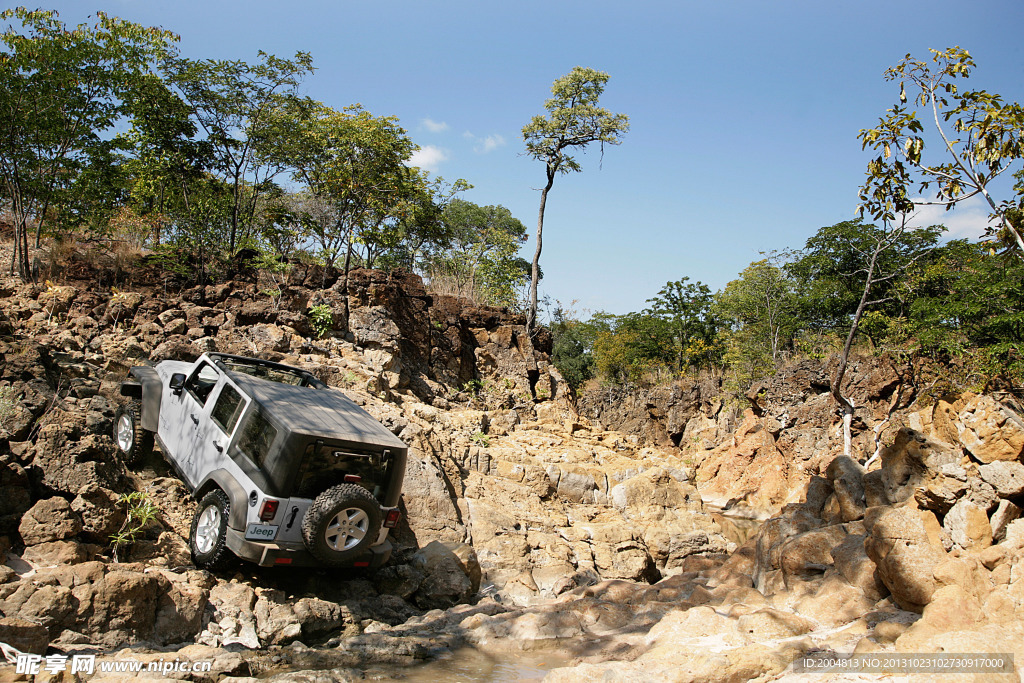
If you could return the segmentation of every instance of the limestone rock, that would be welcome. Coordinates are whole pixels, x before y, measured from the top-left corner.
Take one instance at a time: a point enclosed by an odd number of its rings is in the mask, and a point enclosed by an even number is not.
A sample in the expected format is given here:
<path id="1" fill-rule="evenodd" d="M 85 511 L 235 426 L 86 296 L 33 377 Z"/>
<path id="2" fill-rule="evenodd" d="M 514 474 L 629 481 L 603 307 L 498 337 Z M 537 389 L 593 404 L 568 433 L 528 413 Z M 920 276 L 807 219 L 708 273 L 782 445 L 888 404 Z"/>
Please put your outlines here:
<path id="1" fill-rule="evenodd" d="M 961 457 L 960 448 L 939 442 L 909 428 L 900 428 L 892 444 L 881 451 L 882 477 L 887 498 L 894 503 L 902 502 L 913 496 L 917 488 L 926 487 L 939 476 L 942 465 L 959 465 Z"/>
<path id="2" fill-rule="evenodd" d="M 879 575 L 897 603 L 906 610 L 921 612 L 939 586 L 932 574 L 932 569 L 947 557 L 937 537 L 938 522 L 930 512 L 901 507 L 880 510 L 865 521 L 869 534 L 865 542 L 865 550 L 877 567 Z"/>
<path id="3" fill-rule="evenodd" d="M 999 460 L 979 466 L 978 470 L 982 479 L 994 487 L 1000 497 L 1007 498 L 1024 493 L 1024 464 L 1017 461 L 1010 461 Z"/>
<path id="4" fill-rule="evenodd" d="M 975 459 L 983 463 L 991 463 L 995 461 L 1014 461 L 1019 459 L 1024 449 L 1024 420 L 990 396 L 976 396 L 966 404 L 959 414 L 958 431 L 960 441 Z"/>
<path id="5" fill-rule="evenodd" d="M 446 609 L 469 598 L 472 592 L 472 581 L 455 553 L 439 541 L 434 541 L 418 551 L 413 557 L 412 563 L 425 577 L 412 597 L 413 601 L 422 609 Z"/>
<path id="6" fill-rule="evenodd" d="M 1007 500 L 1002 500 L 990 518 L 990 523 L 992 531 L 993 542 L 998 543 L 1004 539 L 1009 524 L 1021 516 L 1021 508 Z"/>
<path id="7" fill-rule="evenodd" d="M 986 511 L 965 498 L 957 502 L 944 517 L 943 526 L 949 533 L 953 541 L 963 548 L 969 550 L 977 550 L 991 545 L 993 538 L 993 532 Z"/>
<path id="8" fill-rule="evenodd" d="M 865 549 L 866 535 L 850 535 L 830 550 L 835 568 L 846 582 L 859 589 L 870 599 L 878 600 L 888 595 L 889 591 L 877 575 L 877 568 L 874 562 L 868 555 Z"/>
<path id="9" fill-rule="evenodd" d="M 864 468 L 850 457 L 844 456 L 839 456 L 830 463 L 826 471 L 826 476 L 832 485 L 836 501 L 839 507 L 839 521 L 848 522 L 860 519 L 864 516 L 865 505 Z"/>

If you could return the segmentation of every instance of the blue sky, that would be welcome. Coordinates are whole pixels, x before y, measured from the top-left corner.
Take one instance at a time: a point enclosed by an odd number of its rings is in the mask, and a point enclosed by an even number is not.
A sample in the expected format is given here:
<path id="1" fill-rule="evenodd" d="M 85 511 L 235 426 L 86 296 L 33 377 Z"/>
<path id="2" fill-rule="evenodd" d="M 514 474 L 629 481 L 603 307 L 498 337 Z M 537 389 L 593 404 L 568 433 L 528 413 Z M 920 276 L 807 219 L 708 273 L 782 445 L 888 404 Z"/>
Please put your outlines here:
<path id="1" fill-rule="evenodd" d="M 71 1 L 45 3 L 74 25 L 98 9 L 147 25 L 159 25 L 181 35 L 180 50 L 187 56 L 254 60 L 259 49 L 282 56 L 310 51 L 318 72 L 304 83 L 305 93 L 336 108 L 359 102 L 374 115 L 396 115 L 421 149 L 419 163 L 449 180 L 464 178 L 475 187 L 463 197 L 479 204 L 502 204 L 534 231 L 544 167 L 522 155 L 521 127 L 542 110 L 553 80 L 580 64 L 610 73 L 602 104 L 630 116 L 631 129 L 621 146 L 587 152 L 583 172 L 557 178 L 545 219 L 542 293 L 582 311 L 637 311 L 668 281 L 687 276 L 719 290 L 763 251 L 801 246 L 818 228 L 853 217 L 869 154 L 861 151 L 856 132 L 873 124 L 895 100 L 898 88 L 882 79 L 883 71 L 908 53 L 924 59 L 929 48 L 965 47 L 979 64 L 969 83 L 1022 102 L 1024 3 L 1016 1 L 874 0 L 825 2 L 738 0 L 622 3 L 601 1 L 442 2 L 394 0 L 387 2 L 221 0 L 161 2 L 140 0 Z M 960 234 L 977 234 L 986 212 L 978 206 L 943 218 Z M 533 257 L 533 238 L 522 254 Z"/>

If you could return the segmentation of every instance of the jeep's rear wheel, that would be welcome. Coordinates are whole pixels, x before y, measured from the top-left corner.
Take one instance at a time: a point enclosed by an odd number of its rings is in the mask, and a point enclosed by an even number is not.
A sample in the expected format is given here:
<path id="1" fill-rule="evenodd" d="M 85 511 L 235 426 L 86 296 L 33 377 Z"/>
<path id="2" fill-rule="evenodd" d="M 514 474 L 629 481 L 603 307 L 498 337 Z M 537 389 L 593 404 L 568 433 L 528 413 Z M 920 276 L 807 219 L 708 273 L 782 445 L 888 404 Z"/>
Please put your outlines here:
<path id="1" fill-rule="evenodd" d="M 141 423 L 141 404 L 137 401 L 131 401 L 119 406 L 115 415 L 113 433 L 114 439 L 125 463 L 129 465 L 135 465 L 151 453 L 154 441 L 153 433 L 142 428 Z"/>
<path id="2" fill-rule="evenodd" d="M 303 519 L 301 530 L 306 547 L 315 558 L 328 566 L 344 566 L 362 554 L 375 540 L 381 527 L 382 519 L 380 505 L 366 489 L 356 484 L 341 484 L 326 490 L 315 499 Z"/>
<path id="3" fill-rule="evenodd" d="M 200 502 L 192 522 L 190 533 L 190 547 L 192 559 L 196 567 L 211 570 L 223 567 L 232 554 L 226 546 L 227 524 L 230 511 L 230 502 L 226 494 L 218 488 L 206 494 Z"/>

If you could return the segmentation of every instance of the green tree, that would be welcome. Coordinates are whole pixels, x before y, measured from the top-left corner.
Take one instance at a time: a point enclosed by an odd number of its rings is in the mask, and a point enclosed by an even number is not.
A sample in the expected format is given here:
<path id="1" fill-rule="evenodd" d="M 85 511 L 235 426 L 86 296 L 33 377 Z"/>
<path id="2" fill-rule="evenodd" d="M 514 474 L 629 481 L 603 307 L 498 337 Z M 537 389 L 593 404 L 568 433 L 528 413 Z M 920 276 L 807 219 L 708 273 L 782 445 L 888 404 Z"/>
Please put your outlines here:
<path id="1" fill-rule="evenodd" d="M 818 331 L 847 331 L 860 303 L 868 278 L 868 270 L 873 255 L 875 272 L 884 274 L 871 283 L 874 309 L 892 318 L 906 315 L 907 300 L 901 293 L 896 275 L 935 246 L 943 229 L 939 226 L 913 229 L 880 227 L 855 219 L 820 228 L 806 243 L 804 249 L 792 255 L 794 259 L 785 265 L 786 271 L 795 279 L 799 298 L 801 324 L 806 328 Z M 880 243 L 884 247 L 875 253 Z"/>
<path id="2" fill-rule="evenodd" d="M 529 275 L 526 262 L 517 255 L 520 247 L 526 239 L 526 227 L 504 206 L 483 206 L 461 199 L 453 199 L 443 211 L 443 220 L 446 227 L 446 246 L 438 250 L 429 263 L 432 277 L 444 277 L 460 291 L 470 295 L 480 294 L 488 304 L 515 307 L 519 288 Z"/>
<path id="3" fill-rule="evenodd" d="M 661 368 L 671 367 L 675 363 L 676 354 L 671 324 L 665 319 L 642 312 L 634 312 L 619 316 L 599 312 L 593 315 L 590 322 L 594 326 L 595 334 L 593 353 L 595 365 L 598 375 L 612 382 L 624 384 L 640 381 L 646 373 Z"/>
<path id="4" fill-rule="evenodd" d="M 416 148 L 394 117 L 375 117 L 357 104 L 340 111 L 311 100 L 289 102 L 273 111 L 274 128 L 281 132 L 264 151 L 268 161 L 291 169 L 293 178 L 305 186 L 305 206 L 301 212 L 307 231 L 316 244 L 325 263 L 330 267 L 344 254 L 346 279 L 356 246 L 362 244 L 370 257 L 378 245 L 388 245 L 390 237 L 382 228 L 410 215 L 418 209 L 428 191 L 424 176 L 404 164 Z"/>
<path id="5" fill-rule="evenodd" d="M 724 340 L 725 350 L 723 359 L 732 376 L 731 388 L 737 392 L 742 391 L 753 382 L 773 372 L 785 348 L 789 346 L 799 325 L 796 283 L 783 267 L 779 256 L 774 255 L 750 264 L 737 279 L 729 282 L 723 290 L 716 295 L 715 311 L 729 328 Z"/>
<path id="6" fill-rule="evenodd" d="M 276 155 L 260 154 L 261 147 L 272 144 L 285 131 L 273 125 L 279 121 L 272 115 L 283 103 L 295 98 L 298 86 L 304 76 L 313 72 L 310 54 L 299 52 L 290 61 L 259 51 L 259 63 L 253 64 L 238 60 L 196 60 L 177 58 L 167 60 L 165 67 L 168 80 L 178 92 L 206 137 L 213 159 L 212 168 L 230 188 L 232 200 L 227 243 L 229 256 L 252 237 L 256 222 L 255 211 L 260 195 L 270 188 L 272 179 L 285 169 Z"/>
<path id="7" fill-rule="evenodd" d="M 176 36 L 158 28 L 148 28 L 97 12 L 95 25 L 82 24 L 71 29 L 58 20 L 56 12 L 18 8 L 0 12 L 0 19 L 21 21 L 20 28 L 10 25 L 0 37 L 6 49 L 0 54 L 0 176 L 14 216 L 15 240 L 11 269 L 28 281 L 32 276 L 28 255 L 29 222 L 35 219 L 37 245 L 50 208 L 67 202 L 66 190 L 90 161 L 109 161 L 103 134 L 121 121 L 137 87 L 158 59 L 170 56 Z"/>
<path id="8" fill-rule="evenodd" d="M 578 391 L 585 382 L 595 376 L 596 366 L 594 355 L 594 347 L 599 329 L 594 323 L 577 319 L 574 313 L 560 305 L 555 308 L 549 327 L 552 334 L 552 362 L 558 369 L 574 391 Z"/>
<path id="9" fill-rule="evenodd" d="M 981 385 L 994 378 L 1002 377 L 1017 387 L 1024 378 L 1024 357 L 1021 353 L 1024 343 L 1024 261 L 1005 255 L 991 256 L 986 246 L 964 240 L 953 240 L 935 250 L 934 258 L 913 271 L 909 282 L 917 294 L 911 305 L 910 320 L 914 336 L 923 351 L 939 361 L 964 367 L 978 374 L 976 384 Z"/>
<path id="10" fill-rule="evenodd" d="M 643 313 L 665 321 L 672 333 L 672 345 L 675 349 L 676 370 L 680 372 L 688 365 L 704 366 L 710 363 L 717 354 L 716 338 L 719 322 L 712 309 L 713 297 L 709 288 L 701 282 L 690 283 L 687 276 L 680 280 L 667 283 L 654 298 L 646 300 L 651 306 Z"/>
<path id="11" fill-rule="evenodd" d="M 528 156 L 545 163 L 546 182 L 541 191 L 536 237 L 536 247 L 532 265 L 527 325 L 532 332 L 536 324 L 540 257 L 542 249 L 543 224 L 547 197 L 558 173 L 580 172 L 581 167 L 572 154 L 592 143 L 599 142 L 603 151 L 604 144 L 617 145 L 630 126 L 626 114 L 615 114 L 597 105 L 609 78 L 607 73 L 577 66 L 568 74 L 555 80 L 552 87 L 552 97 L 544 103 L 549 114 L 534 116 L 522 131 Z"/>
<path id="12" fill-rule="evenodd" d="M 975 64 L 968 52 L 957 46 L 943 51 L 932 50 L 932 63 L 914 59 L 908 53 L 897 66 L 886 69 L 885 80 L 900 82 L 899 101 L 880 119 L 877 127 L 859 131 L 862 146 L 880 152 L 868 165 L 868 178 L 860 193 L 863 208 L 876 220 L 895 219 L 896 214 L 912 212 L 917 205 L 942 204 L 948 209 L 968 198 L 981 195 L 989 206 L 996 223 L 992 230 L 995 236 L 1024 255 L 1021 210 L 1024 206 L 1024 148 L 1024 107 L 1015 102 L 1007 103 L 999 95 L 981 91 L 961 90 L 960 80 L 968 78 Z M 1012 197 L 1000 201 L 990 193 L 991 183 L 1008 171 L 1016 177 Z M 931 192 L 925 199 L 910 198 L 911 187 L 917 185 L 917 192 Z M 934 145 L 938 149 L 934 156 L 927 157 Z"/>

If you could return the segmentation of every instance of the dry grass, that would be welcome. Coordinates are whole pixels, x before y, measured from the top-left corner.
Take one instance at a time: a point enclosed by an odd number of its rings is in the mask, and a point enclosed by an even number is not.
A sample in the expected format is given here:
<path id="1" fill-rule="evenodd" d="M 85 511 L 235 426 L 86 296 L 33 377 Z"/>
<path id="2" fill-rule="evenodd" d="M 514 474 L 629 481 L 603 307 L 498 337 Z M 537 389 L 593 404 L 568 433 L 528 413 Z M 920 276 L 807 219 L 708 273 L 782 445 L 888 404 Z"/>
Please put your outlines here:
<path id="1" fill-rule="evenodd" d="M 475 306 L 482 306 L 487 305 L 487 298 L 478 286 L 471 282 L 460 282 L 458 278 L 442 273 L 431 272 L 428 276 L 426 287 L 428 293 L 437 296 L 450 296 L 465 299 Z"/>

